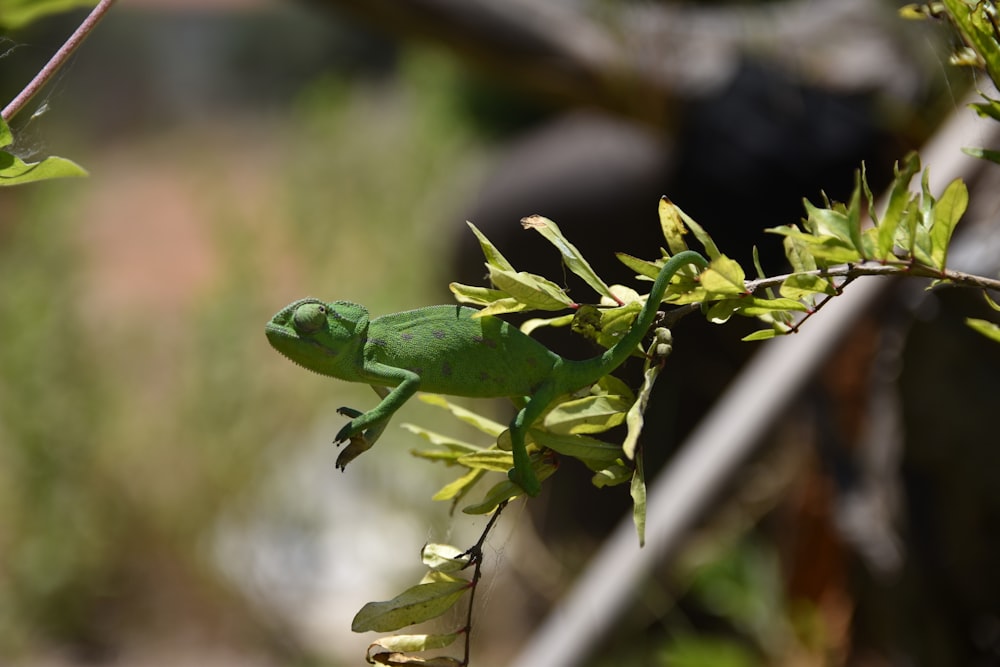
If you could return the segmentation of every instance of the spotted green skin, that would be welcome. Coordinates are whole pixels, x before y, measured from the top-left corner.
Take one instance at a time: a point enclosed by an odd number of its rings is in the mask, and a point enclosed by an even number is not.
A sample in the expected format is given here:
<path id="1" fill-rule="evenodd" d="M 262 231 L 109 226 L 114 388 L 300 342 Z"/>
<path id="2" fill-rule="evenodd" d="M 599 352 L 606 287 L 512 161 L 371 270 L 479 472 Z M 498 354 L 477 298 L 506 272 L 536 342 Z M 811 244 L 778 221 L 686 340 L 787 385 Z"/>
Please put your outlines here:
<path id="1" fill-rule="evenodd" d="M 670 280 L 680 268 L 691 263 L 703 269 L 708 264 L 700 254 L 686 250 L 666 262 L 654 283 L 649 298 L 629 331 L 602 355 L 582 361 L 564 359 L 498 317 L 488 316 L 474 318 L 475 309 L 453 305 L 432 306 L 370 319 L 366 308 L 347 301 L 326 302 L 308 297 L 283 307 L 266 326 L 265 333 L 272 346 L 286 357 L 309 370 L 346 381 L 368 383 L 383 400 L 367 413 L 344 407 L 338 411 L 353 419 L 337 433 L 336 442 L 351 441 L 336 461 L 341 468 L 375 443 L 391 417 L 417 390 L 446 395 L 473 397 L 527 397 L 526 403 L 509 425 L 514 465 L 508 476 L 531 496 L 541 490 L 525 446 L 525 433 L 557 396 L 588 386 L 614 370 L 631 355 L 652 323 Z"/>

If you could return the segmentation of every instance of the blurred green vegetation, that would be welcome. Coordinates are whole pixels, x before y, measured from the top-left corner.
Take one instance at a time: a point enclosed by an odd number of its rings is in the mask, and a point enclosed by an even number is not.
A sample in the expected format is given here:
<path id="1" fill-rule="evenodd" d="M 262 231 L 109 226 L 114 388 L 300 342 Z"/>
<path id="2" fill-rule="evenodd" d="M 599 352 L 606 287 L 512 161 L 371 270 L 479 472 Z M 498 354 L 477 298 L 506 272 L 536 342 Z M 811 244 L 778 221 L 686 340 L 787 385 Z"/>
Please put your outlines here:
<path id="1" fill-rule="evenodd" d="M 465 229 L 450 205 L 472 185 L 485 151 L 449 101 L 447 61 L 420 53 L 411 55 L 399 81 L 365 85 L 332 78 L 315 81 L 294 104 L 287 120 L 244 120 L 237 137 L 255 144 L 227 152 L 212 127 L 174 128 L 168 138 L 138 138 L 129 148 L 92 146 L 78 157 L 92 168 L 96 177 L 80 184 L 52 183 L 7 194 L 0 201 L 0 318 L 4 332 L 0 360 L 0 661 L 46 645 L 79 650 L 110 650 L 122 636 L 167 622 L 223 632 L 261 625 L 223 576 L 207 547 L 221 518 L 251 506 L 281 457 L 294 456 L 295 438 L 319 417 L 329 417 L 336 384 L 292 369 L 267 347 L 262 324 L 285 302 L 310 293 L 327 298 L 354 298 L 377 310 L 427 302 L 445 294 L 440 258 L 453 230 Z M 148 177 L 174 176 L 197 196 L 188 208 L 198 212 L 212 265 L 211 277 L 169 308 L 155 300 L 108 304 L 90 291 L 103 283 L 91 279 L 115 233 L 95 236 L 88 231 L 96 189 L 113 198 L 129 198 L 128 182 L 116 182 L 113 174 L 141 174 L 155 160 Z M 176 274 L 153 277 L 168 283 L 184 273 L 184 256 L 176 257 Z M 273 627 L 248 642 L 257 645 L 275 640 Z M 239 181 L 233 172 L 254 174 L 261 187 Z M 141 218 L 120 232 L 143 235 Z M 330 478 L 335 484 L 334 449 L 330 449 Z M 164 202 L 142 202 L 150 211 Z M 132 279 L 124 270 L 114 280 Z"/>

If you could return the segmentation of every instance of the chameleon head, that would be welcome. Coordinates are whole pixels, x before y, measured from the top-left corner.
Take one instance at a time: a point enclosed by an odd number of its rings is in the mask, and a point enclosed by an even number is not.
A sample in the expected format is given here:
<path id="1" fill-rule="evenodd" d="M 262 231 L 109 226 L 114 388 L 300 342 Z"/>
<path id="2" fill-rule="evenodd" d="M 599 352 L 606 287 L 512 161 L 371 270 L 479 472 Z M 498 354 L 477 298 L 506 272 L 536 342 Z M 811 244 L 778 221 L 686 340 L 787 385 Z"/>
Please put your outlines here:
<path id="1" fill-rule="evenodd" d="M 347 302 L 325 303 L 315 298 L 307 298 L 293 302 L 274 315 L 265 328 L 265 334 L 272 347 L 292 361 L 304 367 L 322 374 L 341 377 L 337 367 L 352 363 L 354 355 L 344 353 L 361 347 L 368 324 L 368 313 L 363 307 Z"/>

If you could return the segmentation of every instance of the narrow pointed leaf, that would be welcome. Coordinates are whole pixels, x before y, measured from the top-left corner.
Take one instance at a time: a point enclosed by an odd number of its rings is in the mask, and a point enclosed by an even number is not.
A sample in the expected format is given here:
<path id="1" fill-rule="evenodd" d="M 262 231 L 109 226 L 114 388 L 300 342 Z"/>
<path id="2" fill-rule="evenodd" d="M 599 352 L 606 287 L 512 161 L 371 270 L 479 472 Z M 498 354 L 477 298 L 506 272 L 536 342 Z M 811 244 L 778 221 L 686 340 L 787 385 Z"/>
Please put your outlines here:
<path id="1" fill-rule="evenodd" d="M 514 267 L 510 264 L 502 254 L 486 237 L 473 223 L 467 221 L 467 223 L 479 242 L 485 257 L 487 266 L 509 271 L 515 271 Z"/>
<path id="2" fill-rule="evenodd" d="M 494 438 L 506 429 L 504 425 L 455 404 L 438 394 L 420 394 L 418 398 L 422 402 L 433 406 L 442 408 L 448 411 L 459 420 Z"/>
<path id="3" fill-rule="evenodd" d="M 1000 325 L 994 323 L 986 320 L 974 318 L 966 318 L 966 324 L 974 330 L 992 340 L 1000 343 Z"/>
<path id="4" fill-rule="evenodd" d="M 572 272 L 581 278 L 600 295 L 618 301 L 604 281 L 599 277 L 577 248 L 565 238 L 555 223 L 547 218 L 535 215 L 521 219 L 521 225 L 527 229 L 534 229 L 555 246 L 560 253 L 565 264 Z"/>
<path id="5" fill-rule="evenodd" d="M 678 208 L 666 197 L 661 197 L 658 209 L 661 229 L 671 254 L 677 254 L 689 248 L 683 238 L 688 232 L 683 222 Z"/>
<path id="6" fill-rule="evenodd" d="M 967 208 L 968 202 L 968 190 L 964 183 L 959 178 L 949 184 L 934 208 L 932 225 L 930 231 L 930 253 L 933 266 L 939 269 L 945 269 L 948 248 L 955 227 Z"/>
<path id="7" fill-rule="evenodd" d="M 445 485 L 432 496 L 432 500 L 439 501 L 457 500 L 463 497 L 486 473 L 483 469 L 470 469 L 468 473 Z"/>
<path id="8" fill-rule="evenodd" d="M 630 493 L 633 503 L 633 521 L 635 526 L 640 547 L 644 547 L 645 539 L 646 513 L 647 501 L 646 484 L 645 484 L 642 458 L 640 457 L 635 460 L 635 469 L 632 478 L 630 488 Z"/>

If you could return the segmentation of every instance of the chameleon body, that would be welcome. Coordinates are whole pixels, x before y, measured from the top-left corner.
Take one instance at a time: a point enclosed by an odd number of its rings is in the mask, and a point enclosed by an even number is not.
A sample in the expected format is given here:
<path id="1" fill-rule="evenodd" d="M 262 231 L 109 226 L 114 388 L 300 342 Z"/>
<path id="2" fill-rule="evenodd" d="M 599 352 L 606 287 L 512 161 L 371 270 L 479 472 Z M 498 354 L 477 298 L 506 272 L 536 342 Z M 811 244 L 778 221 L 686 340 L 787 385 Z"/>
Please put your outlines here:
<path id="1" fill-rule="evenodd" d="M 477 310 L 456 305 L 431 306 L 370 319 L 365 307 L 346 301 L 325 302 L 311 298 L 296 301 L 279 311 L 266 326 L 266 336 L 273 347 L 296 364 L 323 375 L 371 385 L 383 400 L 368 413 L 342 407 L 339 412 L 353 418 L 336 435 L 336 442 L 351 441 L 336 461 L 341 468 L 376 441 L 393 414 L 417 391 L 465 397 L 524 397 L 528 399 L 509 425 L 514 465 L 508 477 L 532 496 L 541 490 L 525 446 L 525 433 L 556 397 L 587 387 L 614 370 L 632 354 L 651 325 L 670 280 L 685 265 L 707 266 L 706 260 L 697 252 L 683 251 L 667 261 L 656 278 L 647 301 L 630 329 L 610 348 L 599 356 L 579 361 L 564 359 L 502 319 L 493 316 L 473 317 Z"/>

